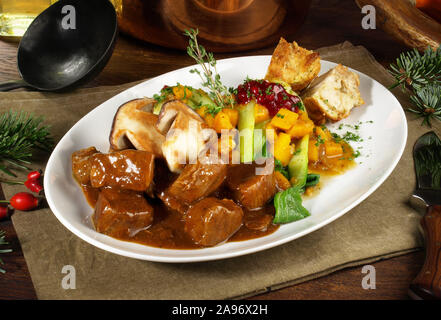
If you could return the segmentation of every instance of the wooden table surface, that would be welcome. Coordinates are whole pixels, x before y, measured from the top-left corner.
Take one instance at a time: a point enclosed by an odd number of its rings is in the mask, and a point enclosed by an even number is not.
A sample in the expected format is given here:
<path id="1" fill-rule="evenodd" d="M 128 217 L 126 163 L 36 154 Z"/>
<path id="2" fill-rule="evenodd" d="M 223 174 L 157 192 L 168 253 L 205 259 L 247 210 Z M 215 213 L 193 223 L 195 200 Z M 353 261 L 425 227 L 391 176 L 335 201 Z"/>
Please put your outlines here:
<path id="1" fill-rule="evenodd" d="M 360 267 L 345 269 L 324 277 L 272 292 L 253 297 L 252 299 L 407 299 L 407 287 L 423 264 L 424 253 L 421 251 L 374 263 L 377 279 L 375 290 L 364 290 L 361 285 L 363 275 Z M 375 30 L 365 30 L 361 28 L 362 13 L 353 0 L 314 0 L 310 13 L 303 27 L 293 36 L 287 40 L 297 40 L 302 46 L 312 49 L 339 43 L 347 40 L 356 45 L 363 45 L 386 67 L 406 48 L 379 29 Z M 103 72 L 87 86 L 115 85 L 156 76 L 194 63 L 184 52 L 162 48 L 154 45 L 146 44 L 122 35 L 118 40 L 114 54 Z M 14 228 L 10 221 L 2 221 L 0 225 L 0 229 L 6 231 L 13 253 L 1 254 L 7 274 L 0 274 L 0 299 L 37 299 Z M 16 69 L 16 57 L 17 44 L 0 41 L 0 82 L 20 78 Z M 215 55 L 218 59 L 235 56 L 259 54 L 271 54 L 274 46 L 249 52 Z"/>

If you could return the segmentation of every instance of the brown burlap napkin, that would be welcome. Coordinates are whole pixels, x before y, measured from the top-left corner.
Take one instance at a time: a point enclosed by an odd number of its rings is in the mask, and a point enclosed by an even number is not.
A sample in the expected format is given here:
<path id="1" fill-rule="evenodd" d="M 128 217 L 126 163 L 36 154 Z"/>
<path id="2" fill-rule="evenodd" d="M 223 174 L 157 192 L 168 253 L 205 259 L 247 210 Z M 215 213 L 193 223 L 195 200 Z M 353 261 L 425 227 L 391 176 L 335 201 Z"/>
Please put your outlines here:
<path id="1" fill-rule="evenodd" d="M 19 238 L 37 294 L 40 299 L 218 299 L 246 297 L 325 275 L 342 268 L 358 265 L 406 253 L 421 247 L 422 243 L 418 230 L 419 214 L 408 206 L 408 200 L 415 184 L 411 149 L 416 139 L 429 129 L 420 126 L 421 121 L 408 114 L 409 138 L 404 155 L 393 173 L 381 187 L 366 200 L 341 218 L 319 230 L 292 242 L 269 250 L 237 258 L 203 263 L 175 264 L 156 263 L 125 258 L 96 248 L 78 238 L 62 226 L 48 208 L 32 212 L 18 212 L 13 215 L 13 222 Z M 105 87 L 81 90 L 64 95 L 20 92 L 0 94 L 0 113 L 10 108 L 26 110 L 45 117 L 57 139 L 61 137 L 73 124 L 94 107 L 130 85 L 115 87 Z M 385 69 L 362 47 L 355 47 L 347 43 L 319 50 L 323 59 L 341 63 L 365 73 L 387 86 L 393 81 Z M 64 290 L 61 285 L 63 277 L 62 268 L 66 265 L 74 266 L 76 273 L 76 290 Z M 6 198 L 21 188 L 4 185 Z M 408 99 L 397 90 L 396 95 L 405 107 Z M 441 127 L 438 123 L 435 129 L 439 134 Z M 43 162 L 34 165 L 44 167 Z"/>

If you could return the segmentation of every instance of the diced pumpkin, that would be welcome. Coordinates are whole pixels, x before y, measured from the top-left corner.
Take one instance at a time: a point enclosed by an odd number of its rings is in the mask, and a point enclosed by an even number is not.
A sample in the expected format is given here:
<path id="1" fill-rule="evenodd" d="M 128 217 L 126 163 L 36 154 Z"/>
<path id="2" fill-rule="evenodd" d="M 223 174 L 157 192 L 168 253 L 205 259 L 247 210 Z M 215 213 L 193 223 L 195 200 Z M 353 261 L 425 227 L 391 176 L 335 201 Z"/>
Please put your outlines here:
<path id="1" fill-rule="evenodd" d="M 298 119 L 291 128 L 288 132 L 288 133 L 292 138 L 296 138 L 297 139 L 309 134 L 314 130 L 314 123 L 310 120 L 308 120 Z"/>
<path id="2" fill-rule="evenodd" d="M 316 145 L 316 140 L 311 139 L 309 142 L 308 151 L 308 156 L 309 162 L 317 162 L 319 158 L 319 149 Z"/>
<path id="3" fill-rule="evenodd" d="M 215 117 L 211 114 L 210 113 L 206 113 L 204 117 L 203 118 L 209 127 L 214 128 Z"/>
<path id="4" fill-rule="evenodd" d="M 196 111 L 205 121 L 209 127 L 213 128 L 214 126 L 214 121 L 215 119 L 213 115 L 207 112 L 207 108 L 204 106 L 202 106 L 198 108 L 197 107 Z"/>
<path id="5" fill-rule="evenodd" d="M 233 136 L 230 135 L 224 138 L 222 137 L 218 139 L 218 150 L 219 154 L 226 153 L 231 153 L 231 151 L 233 151 L 236 146 L 236 143 Z"/>
<path id="6" fill-rule="evenodd" d="M 282 130 L 286 131 L 290 129 L 294 124 L 298 118 L 299 117 L 297 113 L 291 111 L 285 108 L 283 108 L 278 111 L 278 113 L 272 118 L 271 122 L 272 126 L 273 126 Z"/>
<path id="7" fill-rule="evenodd" d="M 222 111 L 228 116 L 233 127 L 236 127 L 238 122 L 239 113 L 237 109 L 228 108 L 224 108 Z"/>
<path id="8" fill-rule="evenodd" d="M 307 187 L 305 191 L 305 196 L 312 196 L 315 190 L 315 187 Z"/>
<path id="9" fill-rule="evenodd" d="M 202 106 L 198 108 L 197 107 L 196 112 L 203 118 L 204 118 L 206 114 L 206 107 L 204 106 Z"/>
<path id="10" fill-rule="evenodd" d="M 277 186 L 283 190 L 289 189 L 291 187 L 291 183 L 290 182 L 282 173 L 278 171 L 274 171 L 274 173 L 276 180 Z"/>
<path id="11" fill-rule="evenodd" d="M 265 125 L 265 129 L 268 130 L 274 130 L 274 132 L 276 132 L 276 128 L 273 126 L 272 126 L 271 122 L 269 122 Z"/>
<path id="12" fill-rule="evenodd" d="M 222 110 L 217 113 L 214 119 L 214 129 L 215 129 L 217 133 L 221 133 L 223 129 L 224 130 L 230 130 L 234 128 L 232 124 L 228 115 Z"/>
<path id="13" fill-rule="evenodd" d="M 174 86 L 172 90 L 174 95 L 176 98 L 177 99 L 190 98 L 192 94 L 190 90 L 184 86 L 178 85 L 180 86 Z"/>
<path id="14" fill-rule="evenodd" d="M 326 156 L 331 157 L 343 156 L 343 149 L 341 145 L 332 141 L 325 141 L 325 144 L 324 142 Z"/>
<path id="15" fill-rule="evenodd" d="M 270 117 L 268 109 L 264 106 L 256 103 L 255 106 L 255 122 L 256 124 L 264 121 L 269 119 Z"/>
<path id="16" fill-rule="evenodd" d="M 300 119 L 305 121 L 310 120 L 308 116 L 307 112 L 300 110 L 298 111 L 299 119 Z"/>
<path id="17" fill-rule="evenodd" d="M 321 137 L 324 141 L 332 141 L 332 137 L 331 134 L 329 130 L 323 129 L 321 127 L 317 126 L 316 128 L 315 126 L 315 131 L 316 135 Z"/>
<path id="18" fill-rule="evenodd" d="M 293 151 L 292 153 L 291 139 L 290 135 L 285 133 L 281 132 L 278 136 L 275 142 L 274 147 L 274 154 L 275 158 L 282 162 L 284 166 L 288 165 L 289 161 L 291 158 Z"/>

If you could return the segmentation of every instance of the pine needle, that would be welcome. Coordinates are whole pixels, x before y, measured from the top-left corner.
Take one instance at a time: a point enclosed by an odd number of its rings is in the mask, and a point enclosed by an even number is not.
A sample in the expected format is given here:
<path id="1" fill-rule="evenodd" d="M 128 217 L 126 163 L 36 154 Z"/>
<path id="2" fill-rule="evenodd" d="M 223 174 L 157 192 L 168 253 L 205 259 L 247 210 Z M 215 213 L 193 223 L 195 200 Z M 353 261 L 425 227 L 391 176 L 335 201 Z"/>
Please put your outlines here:
<path id="1" fill-rule="evenodd" d="M 410 97 L 410 99 L 414 106 L 407 111 L 414 113 L 423 118 L 422 125 L 427 124 L 425 125 L 431 126 L 431 119 L 441 120 L 441 86 L 436 84 L 431 84 L 426 86 L 419 90 L 417 90 L 415 94 Z"/>
<path id="2" fill-rule="evenodd" d="M 394 77 L 396 81 L 392 88 L 402 85 L 403 90 L 409 89 L 412 93 L 410 99 L 413 106 L 407 110 L 423 118 L 422 125 L 431 126 L 431 119 L 441 120 L 441 45 L 436 51 L 430 47 L 422 54 L 416 49 L 402 54 L 398 57 L 395 64 L 391 64 L 391 68 L 390 72 Z"/>
<path id="3" fill-rule="evenodd" d="M 400 85 L 404 88 L 408 87 L 414 90 L 418 90 L 427 85 L 435 83 L 441 84 L 441 46 L 436 50 L 434 50 L 429 46 L 423 54 L 422 54 L 416 49 L 401 54 L 397 59 L 395 64 L 391 64 L 390 68 L 391 68 L 390 72 L 394 77 L 396 81 L 392 88 L 396 87 Z"/>
<path id="4" fill-rule="evenodd" d="M 8 244 L 5 239 L 5 231 L 1 230 L 0 231 L 0 245 L 4 245 Z M 0 254 L 3 253 L 7 253 L 12 252 L 12 249 L 2 249 L 4 250 L 0 250 Z M 0 268 L 0 273 L 5 273 L 6 271 L 4 269 Z M 0 258 L 0 265 L 4 265 L 4 263 Z"/>
<path id="5" fill-rule="evenodd" d="M 0 170 L 11 176 L 15 176 L 11 168 L 14 167 L 24 169 L 30 169 L 26 166 L 30 163 L 34 149 L 38 149 L 49 152 L 53 149 L 53 141 L 50 135 L 48 127 L 42 125 L 43 121 L 42 117 L 35 117 L 34 115 L 23 112 L 15 112 L 11 110 L 0 115 Z"/>

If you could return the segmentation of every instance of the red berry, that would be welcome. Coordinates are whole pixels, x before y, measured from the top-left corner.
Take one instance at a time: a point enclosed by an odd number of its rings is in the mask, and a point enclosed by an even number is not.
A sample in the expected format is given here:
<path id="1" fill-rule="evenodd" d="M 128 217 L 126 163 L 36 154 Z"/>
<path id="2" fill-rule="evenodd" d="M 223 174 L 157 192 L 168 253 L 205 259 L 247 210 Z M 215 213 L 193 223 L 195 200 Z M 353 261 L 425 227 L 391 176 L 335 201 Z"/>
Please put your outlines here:
<path id="1" fill-rule="evenodd" d="M 40 178 L 41 176 L 41 172 L 42 174 L 41 170 L 37 170 L 39 171 L 33 171 L 28 174 L 27 177 L 28 180 L 35 180 Z"/>
<path id="2" fill-rule="evenodd" d="M 10 205 L 16 209 L 19 210 L 24 211 L 28 211 L 34 209 L 38 206 L 39 202 L 39 199 L 30 193 L 25 192 L 21 192 L 16 194 L 10 199 Z"/>
<path id="3" fill-rule="evenodd" d="M 42 187 L 37 179 L 28 179 L 24 184 L 29 190 L 36 193 L 40 193 L 43 189 L 43 187 Z"/>
<path id="4" fill-rule="evenodd" d="M 0 205 L 0 220 L 6 219 L 8 216 L 8 206 L 6 206 Z"/>

